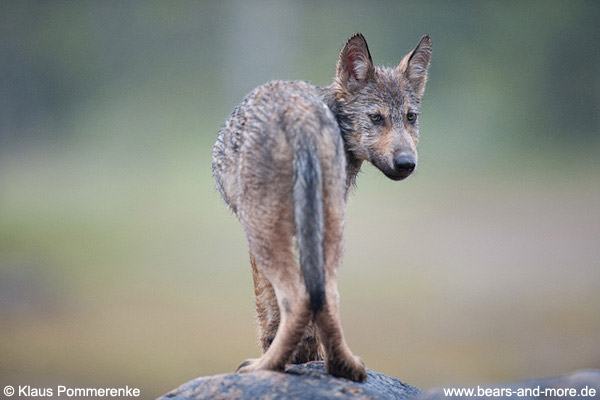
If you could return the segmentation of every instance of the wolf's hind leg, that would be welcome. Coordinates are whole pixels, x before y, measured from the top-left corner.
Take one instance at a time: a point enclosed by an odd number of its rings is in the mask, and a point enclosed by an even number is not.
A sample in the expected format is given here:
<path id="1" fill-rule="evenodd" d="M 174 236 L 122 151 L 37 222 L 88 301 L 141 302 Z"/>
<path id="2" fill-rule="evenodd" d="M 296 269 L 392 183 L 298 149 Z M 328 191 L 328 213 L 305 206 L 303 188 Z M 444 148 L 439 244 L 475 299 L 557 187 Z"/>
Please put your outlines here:
<path id="1" fill-rule="evenodd" d="M 254 283 L 255 299 L 258 321 L 258 333 L 262 354 L 266 353 L 274 339 L 280 322 L 280 314 L 276 296 L 273 287 L 263 274 L 258 268 L 254 256 L 250 253 L 250 258 Z M 294 364 L 299 364 L 311 361 L 319 361 L 324 359 L 324 351 L 319 338 L 316 326 L 314 321 L 310 321 L 304 332 L 301 340 L 293 354 L 290 362 Z"/>
<path id="2" fill-rule="evenodd" d="M 328 373 L 334 376 L 341 377 L 359 382 L 363 381 L 367 378 L 367 374 L 365 366 L 362 360 L 351 352 L 345 341 L 339 316 L 338 301 L 339 297 L 336 284 L 327 287 L 326 297 L 327 296 L 326 304 L 322 311 L 318 314 L 317 323 L 326 353 L 326 363 Z"/>
<path id="3" fill-rule="evenodd" d="M 261 214 L 262 218 L 250 220 L 246 226 L 247 236 L 255 262 L 255 267 L 258 273 L 259 281 L 264 278 L 270 283 L 275 294 L 280 315 L 279 322 L 274 339 L 261 358 L 247 360 L 238 368 L 238 372 L 249 372 L 263 369 L 274 370 L 283 370 L 286 363 L 290 362 L 293 354 L 302 338 L 306 328 L 312 315 L 309 299 L 302 276 L 296 264 L 292 249 L 292 225 L 281 221 L 290 221 L 284 209 L 282 214 L 269 213 Z"/>
<path id="4" fill-rule="evenodd" d="M 366 369 L 362 360 L 351 352 L 344 338 L 339 313 L 339 295 L 337 287 L 337 277 L 343 251 L 344 207 L 331 203 L 326 202 L 325 223 L 325 238 L 324 243 L 326 279 L 326 301 L 323 308 L 317 315 L 316 321 L 320 337 L 325 349 L 327 370 L 329 374 L 359 382 L 364 381 L 367 377 Z"/>

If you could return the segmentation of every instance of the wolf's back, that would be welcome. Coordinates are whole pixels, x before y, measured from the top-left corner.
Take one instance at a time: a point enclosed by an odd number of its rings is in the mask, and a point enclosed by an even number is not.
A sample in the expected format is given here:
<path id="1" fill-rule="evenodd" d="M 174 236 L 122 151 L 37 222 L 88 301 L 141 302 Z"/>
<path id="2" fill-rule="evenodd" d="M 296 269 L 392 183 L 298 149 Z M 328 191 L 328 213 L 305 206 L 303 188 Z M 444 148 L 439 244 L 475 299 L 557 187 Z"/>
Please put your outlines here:
<path id="1" fill-rule="evenodd" d="M 300 262 L 300 266 L 310 298 L 312 308 L 315 313 L 321 308 L 325 298 L 324 245 L 324 201 L 328 192 L 340 193 L 339 188 L 330 188 L 331 184 L 345 186 L 345 156 L 339 127 L 332 113 L 323 102 L 315 88 L 306 82 L 285 82 L 277 81 L 261 86 L 246 96 L 223 126 L 213 150 L 213 172 L 221 195 L 236 214 L 242 203 L 256 201 L 268 191 L 270 195 L 278 192 L 279 205 L 284 204 L 292 210 L 293 220 L 280 222 L 294 224 Z"/>

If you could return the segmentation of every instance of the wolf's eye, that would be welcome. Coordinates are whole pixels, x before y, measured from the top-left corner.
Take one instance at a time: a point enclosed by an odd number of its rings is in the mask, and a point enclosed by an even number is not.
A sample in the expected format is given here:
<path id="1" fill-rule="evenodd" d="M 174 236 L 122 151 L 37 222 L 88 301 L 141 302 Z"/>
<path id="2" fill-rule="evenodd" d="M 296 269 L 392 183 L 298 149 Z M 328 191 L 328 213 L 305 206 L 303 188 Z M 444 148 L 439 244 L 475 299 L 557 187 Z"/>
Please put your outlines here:
<path id="1" fill-rule="evenodd" d="M 384 120 L 382 116 L 379 114 L 369 114 L 369 117 L 374 124 L 383 124 Z"/>
<path id="2" fill-rule="evenodd" d="M 415 122 L 417 118 L 417 114 L 413 112 L 408 112 L 406 116 L 408 122 L 412 124 L 413 123 Z"/>

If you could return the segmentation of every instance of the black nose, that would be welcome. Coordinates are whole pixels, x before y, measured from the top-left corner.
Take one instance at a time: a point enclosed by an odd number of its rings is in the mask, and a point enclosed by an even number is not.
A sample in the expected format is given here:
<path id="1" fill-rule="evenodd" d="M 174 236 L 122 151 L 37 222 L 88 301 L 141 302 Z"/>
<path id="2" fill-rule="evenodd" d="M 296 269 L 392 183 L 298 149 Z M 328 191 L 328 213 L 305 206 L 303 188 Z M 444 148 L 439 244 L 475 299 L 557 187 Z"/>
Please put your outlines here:
<path id="1" fill-rule="evenodd" d="M 394 168 L 396 172 L 405 175 L 412 173 L 416 166 L 416 162 L 414 156 L 410 155 L 398 155 L 394 160 Z"/>

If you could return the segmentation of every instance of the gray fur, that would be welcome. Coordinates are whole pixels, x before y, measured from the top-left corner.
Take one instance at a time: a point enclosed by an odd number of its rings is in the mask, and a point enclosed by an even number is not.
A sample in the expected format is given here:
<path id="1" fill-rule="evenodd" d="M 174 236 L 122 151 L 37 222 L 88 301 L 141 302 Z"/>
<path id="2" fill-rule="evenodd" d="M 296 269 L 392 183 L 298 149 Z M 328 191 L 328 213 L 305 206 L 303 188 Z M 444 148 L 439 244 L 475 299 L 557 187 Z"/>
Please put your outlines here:
<path id="1" fill-rule="evenodd" d="M 340 54 L 335 82 L 329 86 L 317 87 L 305 82 L 270 82 L 250 92 L 234 110 L 221 129 L 213 150 L 213 171 L 219 193 L 241 222 L 249 243 L 259 321 L 260 340 L 264 355 L 259 359 L 246 360 L 239 368 L 239 373 L 261 369 L 282 370 L 290 360 L 301 362 L 319 359 L 325 354 L 329 374 L 359 381 L 367 377 L 363 361 L 351 353 L 343 338 L 338 308 L 337 276 L 342 257 L 344 218 L 347 197 L 363 162 L 370 161 L 392 180 L 405 179 L 415 166 L 419 106 L 426 82 L 431 50 L 429 38 L 424 36 L 417 47 L 394 69 L 374 67 L 364 36 L 358 34 L 350 38 Z M 296 264 L 292 250 L 294 237 L 298 248 L 300 269 Z M 410 170 L 400 168 L 400 160 L 414 160 Z"/>

